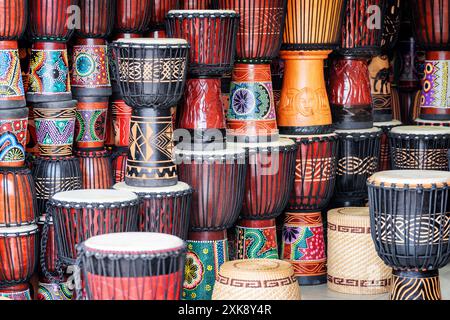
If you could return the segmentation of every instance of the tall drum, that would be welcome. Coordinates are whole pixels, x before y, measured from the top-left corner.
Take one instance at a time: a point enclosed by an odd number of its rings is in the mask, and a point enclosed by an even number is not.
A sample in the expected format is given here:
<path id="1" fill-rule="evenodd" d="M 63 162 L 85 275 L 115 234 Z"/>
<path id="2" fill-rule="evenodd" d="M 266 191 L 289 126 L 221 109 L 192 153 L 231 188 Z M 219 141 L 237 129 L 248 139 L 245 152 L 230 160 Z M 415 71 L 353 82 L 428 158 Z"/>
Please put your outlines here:
<path id="1" fill-rule="evenodd" d="M 78 255 L 83 276 L 85 280 L 85 287 L 88 300 L 179 300 L 181 296 L 184 262 L 186 255 L 186 245 L 182 240 L 174 236 L 154 233 L 117 233 L 115 234 L 103 235 L 90 238 L 79 246 Z"/>
<path id="2" fill-rule="evenodd" d="M 368 181 L 372 236 L 377 252 L 384 262 L 394 268 L 393 280 L 390 300 L 441 300 L 441 295 L 438 269 L 447 265 L 450 259 L 449 230 L 449 204 L 447 200 L 449 195 L 450 173 L 442 171 L 428 171 L 409 170 L 405 171 L 390 171 L 380 172 L 372 176 Z"/>

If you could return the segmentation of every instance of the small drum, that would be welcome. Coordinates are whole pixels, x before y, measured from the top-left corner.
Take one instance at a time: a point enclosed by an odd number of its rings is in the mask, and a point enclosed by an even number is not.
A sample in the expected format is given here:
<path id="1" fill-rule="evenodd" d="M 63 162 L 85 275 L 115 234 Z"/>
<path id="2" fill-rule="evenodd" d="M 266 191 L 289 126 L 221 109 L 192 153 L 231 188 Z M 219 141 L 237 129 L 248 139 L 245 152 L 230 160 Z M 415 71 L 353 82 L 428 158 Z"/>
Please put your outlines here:
<path id="1" fill-rule="evenodd" d="M 38 254 L 38 227 L 35 223 L 29 226 L 5 228 L 0 228 L 0 287 L 10 287 L 26 283 L 30 280 L 35 271 Z"/>
<path id="2" fill-rule="evenodd" d="M 369 208 L 361 208 L 354 207 L 350 208 L 341 208 L 329 211 L 327 216 L 328 224 L 328 289 L 347 294 L 358 294 L 360 295 L 381 294 L 389 292 L 392 275 L 392 269 L 385 265 L 383 261 L 378 256 L 371 236 Z"/>
<path id="3" fill-rule="evenodd" d="M 381 147 L 380 142 L 381 142 L 382 130 L 378 128 L 363 130 L 347 130 L 349 131 L 340 130 L 336 131 L 339 137 L 339 147 L 337 165 L 336 187 L 333 199 L 333 205 L 337 207 L 360 206 L 364 206 L 367 198 L 367 189 L 366 182 L 368 177 L 378 171 Z"/>
<path id="4" fill-rule="evenodd" d="M 73 300 L 74 296 L 73 284 L 69 281 L 59 282 L 54 283 L 52 282 L 40 281 L 39 283 L 37 295 L 37 300 L 48 301 L 69 301 Z"/>
<path id="5" fill-rule="evenodd" d="M 6 109 L 21 108 L 26 106 L 24 82 L 22 75 L 21 64 L 17 41 L 12 40 L 8 41 L 3 41 L 0 35 L 0 61 L 2 64 L 2 73 L 0 77 L 0 86 L 2 87 L 2 91 L 0 94 L 0 107 L 4 113 Z M 4 0 L 0 5 L 5 6 Z M 2 27 L 0 27 L 0 34 L 2 30 Z M 24 1 L 15 1 L 19 3 Z M 5 17 L 3 15 L 1 19 Z"/>
<path id="6" fill-rule="evenodd" d="M 421 126 L 441 126 L 450 127 L 450 120 L 448 121 L 431 120 L 427 120 L 419 118 L 418 118 L 414 121 L 416 125 Z"/>
<path id="7" fill-rule="evenodd" d="M 184 265 L 186 256 L 186 244 L 180 239 L 171 235 L 152 233 L 117 233 L 93 237 L 87 240 L 79 246 L 78 261 L 80 261 L 88 300 L 179 300 L 181 295 Z"/>
<path id="8" fill-rule="evenodd" d="M 113 181 L 111 160 L 111 156 L 107 150 L 103 150 L 101 151 L 76 151 L 75 154 L 78 159 L 79 158 L 82 177 L 82 189 L 110 189 L 113 185 Z"/>
<path id="9" fill-rule="evenodd" d="M 123 34 L 142 34 L 148 29 L 150 20 L 152 15 L 152 2 L 157 2 L 150 0 L 116 0 L 116 8 L 115 23 L 114 28 L 115 32 Z"/>
<path id="10" fill-rule="evenodd" d="M 228 229 L 233 226 L 238 218 L 242 206 L 245 187 L 245 179 L 247 170 L 246 155 L 245 150 L 238 148 L 229 147 L 229 149 L 213 151 L 198 151 L 175 149 L 176 162 L 178 166 L 180 180 L 190 185 L 194 190 L 193 199 L 190 217 L 190 231 L 219 231 Z"/>
<path id="11" fill-rule="evenodd" d="M 301 300 L 300 288 L 297 283 L 292 266 L 287 262 L 276 260 L 271 260 L 262 259 L 258 260 L 239 260 L 226 263 L 223 265 L 217 278 L 216 284 L 214 288 L 213 300 L 251 300 L 255 301 L 262 300 Z"/>
<path id="12" fill-rule="evenodd" d="M 397 120 L 393 120 L 388 122 L 374 122 L 374 127 L 381 128 L 384 134 L 381 137 L 381 153 L 379 161 L 379 170 L 382 171 L 391 170 L 391 156 L 389 142 L 389 132 L 395 127 L 401 126 L 403 123 Z"/>
<path id="13" fill-rule="evenodd" d="M 36 199 L 36 192 L 31 171 L 26 168 L 0 168 L 0 227 L 8 227 L 29 225 L 35 223 L 38 213 L 38 209 Z"/>
<path id="14" fill-rule="evenodd" d="M 141 203 L 139 211 L 138 224 L 138 231 L 143 232 L 153 232 L 158 233 L 171 234 L 183 239 L 187 239 L 189 223 L 189 216 L 191 207 L 192 195 L 194 191 L 190 186 L 180 181 L 177 185 L 168 187 L 152 188 L 138 188 L 126 185 L 125 183 L 119 183 L 114 186 L 114 189 L 135 192 L 141 199 Z"/>
<path id="15" fill-rule="evenodd" d="M 437 300 L 441 298 L 438 269 L 447 265 L 450 259 L 450 251 L 449 204 L 448 200 L 449 194 L 450 172 L 434 171 L 408 170 L 404 171 L 385 171 L 374 174 L 368 181 L 371 222 L 371 230 L 376 249 L 379 255 L 385 263 L 394 268 L 394 274 L 391 295 L 391 300 Z"/>
<path id="16" fill-rule="evenodd" d="M 138 208 L 140 202 L 137 195 L 129 191 L 105 190 L 78 190 L 58 193 L 49 201 L 49 210 L 47 213 L 53 218 L 58 252 L 58 258 L 64 265 L 74 265 L 76 257 L 76 246 L 91 237 L 103 234 L 119 232 L 129 232 L 137 230 Z M 43 238 L 47 237 L 44 232 Z"/>
<path id="17" fill-rule="evenodd" d="M 448 164 L 447 153 L 450 148 L 450 128 L 444 127 L 401 126 L 392 129 L 389 135 L 391 151 L 392 165 L 393 169 L 398 170 L 410 169 L 425 170 L 439 170 L 448 171 Z"/>

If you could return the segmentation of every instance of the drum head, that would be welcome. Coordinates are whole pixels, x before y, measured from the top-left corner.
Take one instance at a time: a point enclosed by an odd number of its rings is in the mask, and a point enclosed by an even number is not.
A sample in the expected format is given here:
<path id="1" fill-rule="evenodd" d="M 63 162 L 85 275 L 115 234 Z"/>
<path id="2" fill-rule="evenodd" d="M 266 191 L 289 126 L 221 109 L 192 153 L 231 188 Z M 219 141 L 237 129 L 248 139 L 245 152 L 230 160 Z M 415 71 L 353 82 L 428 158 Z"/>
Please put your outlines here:
<path id="1" fill-rule="evenodd" d="M 35 233 L 38 231 L 38 227 L 35 223 L 31 225 L 19 227 L 10 227 L 0 228 L 0 236 L 13 236 L 17 234 L 20 235 Z"/>
<path id="2" fill-rule="evenodd" d="M 450 135 L 450 128 L 446 127 L 432 126 L 399 126 L 401 127 L 396 127 L 391 130 L 391 133 L 395 134 L 406 135 L 426 136 L 433 135 Z"/>
<path id="3" fill-rule="evenodd" d="M 348 135 L 357 134 L 370 134 L 381 133 L 381 128 L 373 127 L 374 128 L 367 129 L 349 130 L 336 130 L 335 133 L 340 134 L 350 134 Z"/>
<path id="4" fill-rule="evenodd" d="M 381 122 L 374 122 L 374 127 L 380 128 L 387 127 L 401 126 L 402 124 L 402 122 L 398 120 L 391 120 L 393 121 Z"/>
<path id="5" fill-rule="evenodd" d="M 141 45 L 148 46 L 187 46 L 188 44 L 187 40 L 183 39 L 171 38 L 122 38 L 115 41 L 113 42 L 116 43 L 121 44 L 132 45 L 143 46 Z"/>
<path id="6" fill-rule="evenodd" d="M 292 139 L 282 138 L 281 138 L 277 141 L 272 142 L 252 143 L 229 143 L 230 146 L 236 147 L 244 149 L 257 149 L 284 148 L 294 146 L 297 144 Z"/>
<path id="7" fill-rule="evenodd" d="M 443 171 L 425 170 L 396 170 L 392 171 L 385 171 L 376 173 L 369 178 L 368 183 L 376 185 L 379 185 L 383 183 L 387 188 L 392 186 L 400 188 L 406 185 L 412 188 L 420 186 L 428 187 L 434 185 L 441 186 L 445 184 L 450 184 L 450 172 Z"/>
<path id="8" fill-rule="evenodd" d="M 185 192 L 191 190 L 191 187 L 187 184 L 183 182 L 178 182 L 176 185 L 172 186 L 152 188 L 146 188 L 129 186 L 124 182 L 115 185 L 112 187 L 116 190 L 123 190 L 133 192 L 137 194 L 161 194 L 170 193 Z"/>
<path id="9" fill-rule="evenodd" d="M 136 232 L 130 232 L 126 233 L 114 233 L 92 237 L 84 242 L 84 246 L 88 252 L 112 253 L 123 254 L 147 254 L 171 252 L 183 249 L 185 245 L 183 240 L 175 236 L 167 234 Z"/>
<path id="10" fill-rule="evenodd" d="M 138 200 L 138 196 L 134 193 L 130 191 L 109 190 L 99 190 L 79 190 L 63 192 L 58 193 L 53 196 L 51 200 L 62 202 L 74 204 L 95 204 L 116 203 L 120 203 Z"/>

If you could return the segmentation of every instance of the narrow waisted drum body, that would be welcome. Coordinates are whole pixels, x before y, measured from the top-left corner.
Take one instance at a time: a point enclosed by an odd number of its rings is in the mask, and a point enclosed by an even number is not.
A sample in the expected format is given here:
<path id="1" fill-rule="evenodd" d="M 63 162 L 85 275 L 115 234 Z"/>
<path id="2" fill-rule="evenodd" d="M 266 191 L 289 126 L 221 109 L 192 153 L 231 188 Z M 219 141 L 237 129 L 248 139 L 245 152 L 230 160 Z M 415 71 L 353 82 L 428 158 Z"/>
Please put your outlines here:
<path id="1" fill-rule="evenodd" d="M 77 149 L 100 150 L 104 148 L 105 144 L 106 124 L 109 101 L 108 97 L 83 97 L 77 97 L 78 101 L 76 112 L 75 139 L 75 145 Z"/>
<path id="2" fill-rule="evenodd" d="M 0 227 L 9 227 L 29 225 L 35 223 L 38 214 L 38 210 L 36 200 L 36 193 L 32 175 L 30 170 L 26 168 L 0 168 Z"/>
<path id="3" fill-rule="evenodd" d="M 73 147 L 76 113 L 77 100 L 69 100 L 71 101 L 58 102 L 40 103 L 33 106 L 38 146 L 39 146 L 39 152 L 41 156 L 71 156 Z"/>
<path id="4" fill-rule="evenodd" d="M 186 245 L 180 238 L 170 235 L 151 233 L 118 233 L 94 237 L 86 241 L 79 246 L 78 254 L 83 276 L 85 280 L 85 287 L 88 300 L 180 300 L 183 281 L 183 271 L 186 254 Z"/>
<path id="5" fill-rule="evenodd" d="M 236 226 L 236 253 L 234 258 L 239 260 L 250 259 L 279 259 L 278 247 L 276 229 L 276 224 L 275 219 L 268 219 L 264 220 L 240 220 Z"/>
<path id="6" fill-rule="evenodd" d="M 385 171 L 391 169 L 391 153 L 389 143 L 389 132 L 394 128 L 402 125 L 401 121 L 395 120 L 387 122 L 374 122 L 374 127 L 381 128 L 384 134 L 381 136 L 380 147 L 381 151 L 380 152 L 379 167 L 379 171 Z"/>
<path id="7" fill-rule="evenodd" d="M 381 142 L 382 130 L 378 128 L 371 128 L 373 129 L 361 130 L 336 131 L 339 137 L 339 147 L 337 165 L 336 184 L 335 193 L 332 202 L 336 207 L 359 206 L 364 206 L 367 198 L 367 189 L 366 182 L 368 177 L 378 171 L 381 148 Z"/>
<path id="8" fill-rule="evenodd" d="M 189 218 L 191 207 L 192 195 L 194 191 L 190 186 L 183 182 L 179 182 L 174 186 L 154 188 L 140 188 L 128 186 L 124 183 L 119 183 L 114 186 L 114 189 L 119 190 L 131 191 L 137 194 L 141 200 L 138 219 L 138 232 L 153 232 L 158 233 L 171 234 L 185 240 L 187 238 L 189 223 Z"/>
<path id="9" fill-rule="evenodd" d="M 65 191 L 77 190 L 82 188 L 82 174 L 79 160 L 75 157 L 71 156 L 69 157 L 38 157 L 34 160 L 32 172 L 34 183 L 36 190 L 36 195 L 39 215 L 45 214 L 48 200 L 57 193 Z"/>
<path id="10" fill-rule="evenodd" d="M 28 108 L 21 108 L 17 109 L 0 110 L 0 167 L 21 167 L 25 165 L 26 150 L 25 152 L 27 140 L 28 114 Z"/>
<path id="11" fill-rule="evenodd" d="M 35 224 L 27 226 L 4 228 L 0 228 L 0 287 L 3 288 L 13 287 L 18 285 L 27 283 L 34 273 L 36 266 L 38 250 L 38 226 Z"/>
<path id="12" fill-rule="evenodd" d="M 110 189 L 113 185 L 113 180 L 112 171 L 111 156 L 107 150 L 103 150 L 99 151 L 76 151 L 75 155 L 78 159 L 80 163 L 80 167 L 82 176 L 82 189 Z"/>
<path id="13" fill-rule="evenodd" d="M 328 289 L 347 294 L 357 294 L 366 295 L 387 293 L 390 289 L 392 274 L 392 270 L 378 257 L 371 235 L 369 208 L 361 208 L 353 207 L 351 208 L 340 208 L 329 211 L 327 216 L 328 224 Z"/>
<path id="14" fill-rule="evenodd" d="M 65 265 L 75 265 L 76 256 L 76 246 L 91 237 L 103 234 L 121 232 L 131 232 L 137 230 L 138 208 L 139 200 L 137 195 L 128 191 L 106 190 L 78 190 L 59 193 L 53 196 L 49 203 L 50 207 L 48 213 L 53 220 L 54 224 L 58 255 L 58 259 Z"/>
<path id="15" fill-rule="evenodd" d="M 391 150 L 392 166 L 394 170 L 441 170 L 446 171 L 448 168 L 448 162 L 447 153 L 450 148 L 450 128 L 444 127 L 399 126 L 391 130 L 389 137 Z"/>
<path id="16" fill-rule="evenodd" d="M 175 150 L 176 162 L 178 166 L 180 180 L 188 184 L 195 190 L 193 196 L 190 218 L 190 230 L 195 232 L 216 231 L 221 231 L 232 227 L 238 218 L 242 206 L 244 195 L 247 166 L 245 149 L 228 147 L 229 149 L 213 151 L 198 151 L 178 149 Z"/>
<path id="17" fill-rule="evenodd" d="M 438 269 L 447 265 L 450 259 L 448 204 L 450 173 L 443 171 L 431 171 L 407 170 L 405 171 L 388 171 L 376 173 L 368 181 L 372 236 L 378 254 L 385 263 L 394 269 L 394 274 L 390 299 L 395 300 L 437 300 L 441 299 Z"/>

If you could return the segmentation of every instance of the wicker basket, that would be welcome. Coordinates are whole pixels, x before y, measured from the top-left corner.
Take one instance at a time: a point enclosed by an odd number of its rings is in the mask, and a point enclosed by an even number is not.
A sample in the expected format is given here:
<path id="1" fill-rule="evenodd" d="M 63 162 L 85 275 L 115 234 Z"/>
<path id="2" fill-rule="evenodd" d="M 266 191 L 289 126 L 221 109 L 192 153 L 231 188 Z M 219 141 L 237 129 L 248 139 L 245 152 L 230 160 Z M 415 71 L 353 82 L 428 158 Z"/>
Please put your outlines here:
<path id="1" fill-rule="evenodd" d="M 253 260 L 238 260 L 225 263 L 222 266 L 215 285 L 212 300 L 301 300 L 300 288 L 294 274 L 293 266 L 290 263 L 278 260 L 268 259 L 257 259 Z"/>
<path id="2" fill-rule="evenodd" d="M 363 294 L 381 294 L 389 292 L 391 283 L 392 273 L 392 269 L 385 265 L 376 252 L 375 247 L 370 232 L 370 223 L 369 208 L 364 208 L 339 208 L 328 212 L 328 289 L 342 293 L 362 295 Z"/>

